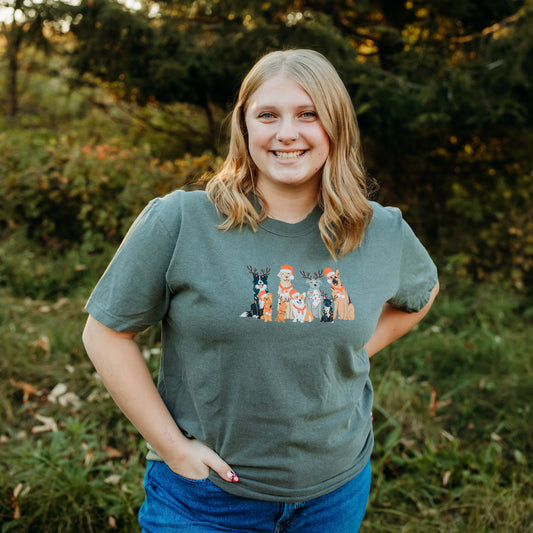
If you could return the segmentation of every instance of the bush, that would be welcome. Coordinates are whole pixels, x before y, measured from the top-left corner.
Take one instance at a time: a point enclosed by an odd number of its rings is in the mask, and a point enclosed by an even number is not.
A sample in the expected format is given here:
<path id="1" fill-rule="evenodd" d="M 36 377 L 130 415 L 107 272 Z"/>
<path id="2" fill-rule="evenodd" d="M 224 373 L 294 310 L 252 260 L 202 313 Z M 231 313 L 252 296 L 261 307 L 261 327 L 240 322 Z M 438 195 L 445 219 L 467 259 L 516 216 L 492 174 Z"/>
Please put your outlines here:
<path id="1" fill-rule="evenodd" d="M 65 250 L 73 246 L 83 245 L 93 250 L 101 250 L 106 242 L 117 243 L 138 213 L 150 199 L 178 188 L 189 186 L 215 163 L 215 159 L 208 155 L 196 157 L 187 156 L 180 160 L 162 162 L 151 157 L 147 148 L 125 148 L 111 142 L 107 144 L 84 143 L 78 134 L 51 137 L 48 131 L 39 135 L 23 130 L 0 134 L 0 170 L 5 177 L 0 184 L 0 196 L 5 207 L 0 219 L 0 224 L 6 229 L 24 227 L 28 239 L 56 250 Z"/>
<path id="2" fill-rule="evenodd" d="M 116 248 L 115 244 L 108 244 L 97 254 L 91 252 L 92 246 L 71 247 L 58 253 L 56 249 L 40 246 L 28 239 L 22 228 L 0 240 L 0 286 L 8 287 L 11 293 L 16 296 L 37 299 L 55 299 L 66 296 L 94 283 L 96 274 L 104 271 Z"/>

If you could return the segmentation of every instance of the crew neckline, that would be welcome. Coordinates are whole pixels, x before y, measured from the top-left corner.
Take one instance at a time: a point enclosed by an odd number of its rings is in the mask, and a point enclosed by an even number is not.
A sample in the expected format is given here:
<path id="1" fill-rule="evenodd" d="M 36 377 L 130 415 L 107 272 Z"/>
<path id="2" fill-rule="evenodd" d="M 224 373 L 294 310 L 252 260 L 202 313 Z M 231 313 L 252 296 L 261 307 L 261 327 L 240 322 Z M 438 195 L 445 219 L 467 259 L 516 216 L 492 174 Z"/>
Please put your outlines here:
<path id="1" fill-rule="evenodd" d="M 268 217 L 258 224 L 260 228 L 271 233 L 282 236 L 294 237 L 304 235 L 309 233 L 315 229 L 318 229 L 318 225 L 322 212 L 322 211 L 318 205 L 302 220 L 295 223 L 290 223 Z"/>

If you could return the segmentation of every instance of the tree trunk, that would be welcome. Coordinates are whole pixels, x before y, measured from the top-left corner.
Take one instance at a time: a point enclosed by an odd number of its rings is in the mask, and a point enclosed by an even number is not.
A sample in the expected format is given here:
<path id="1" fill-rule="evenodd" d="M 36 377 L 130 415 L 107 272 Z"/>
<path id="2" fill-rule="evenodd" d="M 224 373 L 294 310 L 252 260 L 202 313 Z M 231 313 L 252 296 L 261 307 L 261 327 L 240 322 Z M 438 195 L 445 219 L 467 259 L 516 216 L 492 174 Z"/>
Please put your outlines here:
<path id="1" fill-rule="evenodd" d="M 208 143 L 210 148 L 214 154 L 218 154 L 218 145 L 217 141 L 218 137 L 218 131 L 217 131 L 215 118 L 208 98 L 206 98 L 202 106 L 205 112 L 208 124 L 208 131 L 209 129 L 208 138 L 209 138 Z"/>
<path id="2" fill-rule="evenodd" d="M 9 48 L 7 84 L 7 116 L 11 118 L 16 117 L 18 110 L 18 69 L 19 65 L 18 62 L 18 50 L 10 46 Z"/>
<path id="3" fill-rule="evenodd" d="M 16 0 L 13 10 L 13 14 L 11 23 L 9 29 L 7 29 L 5 21 L 2 25 L 7 41 L 8 70 L 7 75 L 7 116 L 11 119 L 17 115 L 18 111 L 18 83 L 19 61 L 19 53 L 22 45 L 23 31 L 23 27 L 16 22 L 16 13 L 22 8 L 23 0 Z"/>

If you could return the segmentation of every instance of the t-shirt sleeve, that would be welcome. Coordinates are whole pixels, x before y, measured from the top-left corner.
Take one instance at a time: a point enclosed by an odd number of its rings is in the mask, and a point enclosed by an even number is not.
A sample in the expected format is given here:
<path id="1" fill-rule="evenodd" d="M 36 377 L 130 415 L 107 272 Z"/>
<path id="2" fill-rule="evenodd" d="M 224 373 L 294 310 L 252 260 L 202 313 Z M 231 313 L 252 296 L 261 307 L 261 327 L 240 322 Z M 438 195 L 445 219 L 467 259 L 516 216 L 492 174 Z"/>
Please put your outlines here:
<path id="1" fill-rule="evenodd" d="M 430 298 L 430 292 L 438 282 L 437 268 L 426 250 L 407 223 L 402 218 L 400 231 L 401 253 L 397 293 L 387 302 L 393 306 L 408 312 L 418 312 L 426 305 Z"/>
<path id="2" fill-rule="evenodd" d="M 85 307 L 86 311 L 97 320 L 113 330 L 127 332 L 139 332 L 160 321 L 166 314 L 170 300 L 170 291 L 167 284 L 167 271 L 174 252 L 176 238 L 164 223 L 159 199 L 154 199 L 143 211 L 132 225 L 111 262 L 94 289 Z"/>

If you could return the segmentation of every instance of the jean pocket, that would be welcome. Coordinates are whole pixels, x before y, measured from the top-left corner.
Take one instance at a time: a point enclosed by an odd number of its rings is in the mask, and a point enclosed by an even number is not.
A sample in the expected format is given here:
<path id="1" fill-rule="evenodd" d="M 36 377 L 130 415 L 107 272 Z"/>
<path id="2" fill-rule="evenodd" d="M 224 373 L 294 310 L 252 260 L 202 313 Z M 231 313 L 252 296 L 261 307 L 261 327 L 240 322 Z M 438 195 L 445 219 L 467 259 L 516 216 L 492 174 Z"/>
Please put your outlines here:
<path id="1" fill-rule="evenodd" d="M 174 478 L 187 483 L 194 484 L 204 483 L 208 481 L 209 481 L 208 475 L 204 478 L 197 479 L 185 477 L 173 471 L 166 463 L 162 462 L 162 466 L 164 466 L 166 473 Z"/>
<path id="2" fill-rule="evenodd" d="M 143 484 L 143 486 L 147 486 L 145 485 L 150 482 L 150 478 L 153 470 L 157 462 L 152 460 L 148 460 L 147 463 Z"/>

